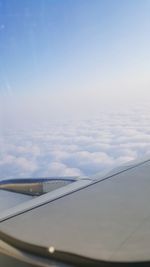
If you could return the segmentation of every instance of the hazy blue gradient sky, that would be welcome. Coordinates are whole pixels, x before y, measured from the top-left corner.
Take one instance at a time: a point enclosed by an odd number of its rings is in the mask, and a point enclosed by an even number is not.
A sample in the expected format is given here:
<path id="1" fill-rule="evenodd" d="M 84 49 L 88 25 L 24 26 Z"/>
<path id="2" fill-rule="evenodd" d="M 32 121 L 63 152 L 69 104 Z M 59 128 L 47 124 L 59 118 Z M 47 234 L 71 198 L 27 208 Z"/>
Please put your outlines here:
<path id="1" fill-rule="evenodd" d="M 110 168 L 129 160 L 149 155 L 150 147 L 150 92 L 150 0 L 36 0 L 0 0 L 0 178 L 15 177 L 35 177 L 57 175 L 90 175 L 102 170 Z"/>
<path id="2" fill-rule="evenodd" d="M 150 0 L 144 0 L 56 0 L 0 0 L 0 96 L 1 112 L 8 118 L 12 119 L 12 116 L 17 119 L 20 113 L 23 119 L 23 114 L 29 117 L 36 115 L 43 117 L 47 114 L 55 118 L 61 114 L 62 119 L 68 114 L 98 114 L 100 107 L 104 107 L 117 106 L 119 101 L 121 104 L 125 102 L 132 105 L 133 100 L 142 101 L 149 101 L 150 97 L 149 91 L 150 79 L 149 71 L 150 67 Z"/>

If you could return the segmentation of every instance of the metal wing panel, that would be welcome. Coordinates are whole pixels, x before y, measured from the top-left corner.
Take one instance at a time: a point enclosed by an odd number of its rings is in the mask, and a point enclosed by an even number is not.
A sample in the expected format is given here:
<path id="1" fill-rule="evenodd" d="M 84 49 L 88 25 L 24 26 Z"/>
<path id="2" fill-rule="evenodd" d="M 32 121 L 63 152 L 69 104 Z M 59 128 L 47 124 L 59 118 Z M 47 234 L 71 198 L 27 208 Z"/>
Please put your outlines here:
<path id="1" fill-rule="evenodd" d="M 150 162 L 147 161 L 115 174 L 107 179 L 101 180 L 88 185 L 87 187 L 49 203 L 19 215 L 0 224 L 0 230 L 26 242 L 46 247 L 53 246 L 56 250 L 68 252 L 77 255 L 98 260 L 122 262 L 137 261 L 150 261 L 150 204 Z"/>
<path id="2" fill-rule="evenodd" d="M 7 191 L 3 190 L 0 190 L 0 214 L 8 209 L 15 207 L 17 205 L 25 202 L 32 199 L 32 197 L 30 196 L 25 195 L 17 193 Z"/>

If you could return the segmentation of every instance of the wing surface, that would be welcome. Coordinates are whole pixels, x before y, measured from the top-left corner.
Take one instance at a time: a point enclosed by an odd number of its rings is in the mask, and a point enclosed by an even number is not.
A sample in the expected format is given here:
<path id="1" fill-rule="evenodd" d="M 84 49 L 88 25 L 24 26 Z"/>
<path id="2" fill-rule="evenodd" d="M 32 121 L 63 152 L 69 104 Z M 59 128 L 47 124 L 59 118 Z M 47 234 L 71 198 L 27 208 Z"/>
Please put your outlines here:
<path id="1" fill-rule="evenodd" d="M 121 264 L 140 263 L 149 264 L 150 260 L 150 163 L 150 159 L 129 164 L 109 173 L 92 181 L 88 180 L 79 181 L 79 187 L 77 182 L 72 185 L 67 185 L 63 192 L 59 189 L 55 191 L 56 195 L 52 199 L 49 195 L 55 192 L 48 193 L 49 200 L 43 201 L 42 205 L 30 206 L 25 210 L 14 213 L 1 217 L 0 230 L 0 234 L 2 241 L 18 248 L 19 240 L 22 250 L 25 245 L 25 251 L 31 250 L 33 254 L 37 251 L 42 255 L 42 249 L 45 256 L 57 260 L 67 261 L 75 263 L 86 259 L 88 264 L 92 260 L 95 264 L 99 263 Z"/>

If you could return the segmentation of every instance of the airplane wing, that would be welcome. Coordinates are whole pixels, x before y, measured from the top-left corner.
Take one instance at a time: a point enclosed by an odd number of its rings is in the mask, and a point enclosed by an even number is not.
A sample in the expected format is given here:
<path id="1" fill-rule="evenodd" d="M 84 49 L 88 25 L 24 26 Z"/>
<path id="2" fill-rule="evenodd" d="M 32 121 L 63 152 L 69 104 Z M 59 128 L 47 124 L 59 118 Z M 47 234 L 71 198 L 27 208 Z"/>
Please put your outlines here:
<path id="1" fill-rule="evenodd" d="M 76 178 L 73 179 L 65 185 L 37 196 L 29 194 L 23 194 L 28 198 L 26 199 L 17 195 L 17 202 L 13 205 L 2 211 L 0 215 L 0 266 L 149 266 L 150 262 L 150 159 L 144 159 L 144 160 L 128 163 L 107 173 L 88 178 L 86 177 L 82 179 Z M 0 203 L 9 201 L 12 196 L 7 198 L 7 193 L 19 194 L 15 192 L 10 192 L 3 187 L 0 191 Z"/>

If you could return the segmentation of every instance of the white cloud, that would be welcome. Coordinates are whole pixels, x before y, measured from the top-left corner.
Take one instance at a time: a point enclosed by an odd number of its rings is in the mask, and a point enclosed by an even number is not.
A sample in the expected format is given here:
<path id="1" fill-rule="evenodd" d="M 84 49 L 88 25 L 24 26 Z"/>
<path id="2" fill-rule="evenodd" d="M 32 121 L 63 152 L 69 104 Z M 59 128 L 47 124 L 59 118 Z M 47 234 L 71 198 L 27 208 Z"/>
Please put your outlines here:
<path id="1" fill-rule="evenodd" d="M 1 178 L 11 177 L 15 178 L 19 177 L 19 178 L 23 176 L 24 177 L 30 176 L 35 170 L 36 172 L 37 166 L 35 162 L 30 160 L 23 157 L 16 157 L 12 155 L 6 155 L 0 162 L 0 174 Z"/>
<path id="2" fill-rule="evenodd" d="M 6 135 L 0 135 L 0 144 L 1 148 L 0 153 L 0 177 L 41 177 L 43 176 L 90 175 L 103 171 L 114 167 L 127 161 L 150 154 L 150 137 L 149 110 L 144 109 L 142 110 L 129 110 L 123 113 L 110 113 L 100 114 L 99 118 L 84 120 L 79 120 L 58 122 L 50 121 L 49 123 L 15 131 L 13 129 L 8 131 Z"/>
<path id="3" fill-rule="evenodd" d="M 46 171 L 42 174 L 45 176 L 50 176 L 48 177 L 53 176 L 80 176 L 84 174 L 78 169 L 76 168 L 72 168 L 66 167 L 68 166 L 64 164 L 59 162 L 52 162 L 48 167 Z"/>

